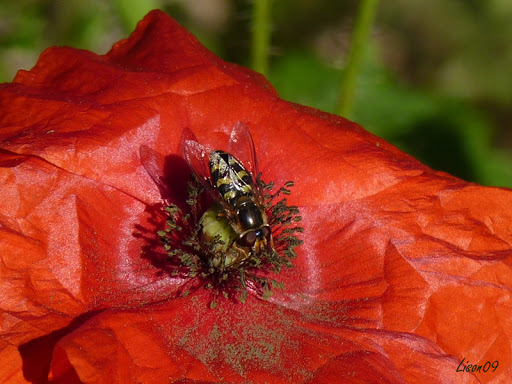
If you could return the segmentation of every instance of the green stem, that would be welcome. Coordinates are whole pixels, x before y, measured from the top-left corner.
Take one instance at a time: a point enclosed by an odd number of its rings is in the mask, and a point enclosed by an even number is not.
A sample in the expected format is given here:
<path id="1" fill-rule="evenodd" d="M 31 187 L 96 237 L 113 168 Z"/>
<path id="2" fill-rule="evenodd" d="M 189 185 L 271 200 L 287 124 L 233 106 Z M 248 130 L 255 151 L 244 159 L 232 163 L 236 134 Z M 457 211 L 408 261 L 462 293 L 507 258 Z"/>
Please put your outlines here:
<path id="1" fill-rule="evenodd" d="M 363 58 L 374 20 L 378 3 L 378 0 L 361 0 L 357 16 L 355 22 L 354 29 L 347 60 L 340 96 L 338 111 L 339 115 L 350 118 L 352 114 L 358 77 L 361 71 Z"/>
<path id="2" fill-rule="evenodd" d="M 271 0 L 254 0 L 254 3 L 252 13 L 252 40 L 251 44 L 252 48 L 252 69 L 266 76 L 268 69 L 268 58 L 271 30 L 270 26 L 271 24 Z"/>

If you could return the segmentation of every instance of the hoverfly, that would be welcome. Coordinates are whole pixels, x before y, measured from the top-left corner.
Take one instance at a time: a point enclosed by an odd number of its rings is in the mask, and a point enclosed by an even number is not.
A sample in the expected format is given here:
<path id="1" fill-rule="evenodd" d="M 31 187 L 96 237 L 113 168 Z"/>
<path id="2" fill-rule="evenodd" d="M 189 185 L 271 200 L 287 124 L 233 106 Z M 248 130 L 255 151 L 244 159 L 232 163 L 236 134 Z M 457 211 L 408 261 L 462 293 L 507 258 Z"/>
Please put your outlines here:
<path id="1" fill-rule="evenodd" d="M 273 250 L 273 242 L 271 230 L 264 207 L 260 189 L 254 175 L 258 175 L 257 165 L 254 146 L 252 137 L 247 126 L 238 121 L 231 133 L 227 152 L 222 150 L 213 150 L 193 140 L 186 140 L 184 144 L 184 156 L 190 167 L 205 187 L 219 204 L 221 208 L 218 215 L 218 220 L 226 217 L 235 235 L 231 243 L 226 245 L 237 250 L 238 256 L 225 262 L 227 266 L 238 265 L 246 260 L 252 255 L 260 255 L 263 250 Z"/>

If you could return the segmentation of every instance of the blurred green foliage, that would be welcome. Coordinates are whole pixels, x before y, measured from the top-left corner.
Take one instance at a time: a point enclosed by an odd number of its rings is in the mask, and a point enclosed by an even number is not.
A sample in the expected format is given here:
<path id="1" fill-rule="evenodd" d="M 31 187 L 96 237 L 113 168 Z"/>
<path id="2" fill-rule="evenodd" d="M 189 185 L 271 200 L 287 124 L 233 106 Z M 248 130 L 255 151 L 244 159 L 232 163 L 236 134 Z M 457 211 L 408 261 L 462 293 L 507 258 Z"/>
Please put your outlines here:
<path id="1" fill-rule="evenodd" d="M 512 187 L 512 22 L 512 2 L 508 0 L 433 0 L 426 2 L 403 0 L 381 1 L 358 81 L 353 120 L 434 168 L 446 171 L 467 180 L 489 185 Z M 35 63 L 40 52 L 51 45 L 69 45 L 103 54 L 108 51 L 113 43 L 129 34 L 139 19 L 152 8 L 161 8 L 194 33 L 206 46 L 225 59 L 249 66 L 251 54 L 251 14 L 253 2 L 248 0 L 154 0 L 143 2 L 136 0 L 17 0 L 0 0 L 0 81 L 10 81 L 18 68 L 30 69 Z M 280 0 L 272 2 L 270 63 L 268 77 L 283 98 L 330 112 L 336 112 L 358 0 Z"/>

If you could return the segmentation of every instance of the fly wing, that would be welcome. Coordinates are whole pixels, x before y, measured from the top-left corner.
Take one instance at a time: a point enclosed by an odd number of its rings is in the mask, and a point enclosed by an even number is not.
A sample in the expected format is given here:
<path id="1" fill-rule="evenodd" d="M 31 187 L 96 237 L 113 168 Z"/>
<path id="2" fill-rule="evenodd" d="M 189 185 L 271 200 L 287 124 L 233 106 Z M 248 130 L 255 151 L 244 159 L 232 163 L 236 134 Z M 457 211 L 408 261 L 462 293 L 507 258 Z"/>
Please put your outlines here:
<path id="1" fill-rule="evenodd" d="M 143 166 L 155 183 L 159 190 L 163 200 L 166 201 L 169 196 L 170 196 L 170 192 L 164 177 L 164 165 L 165 161 L 164 156 L 152 149 L 146 145 L 141 145 L 139 149 L 139 154 L 140 160 Z"/>
<path id="2" fill-rule="evenodd" d="M 255 179 L 259 172 L 257 162 L 254 144 L 249 128 L 243 122 L 237 122 L 232 130 L 228 146 L 228 152 L 240 161 L 243 165 L 252 175 L 253 179 Z"/>
<path id="3" fill-rule="evenodd" d="M 183 146 L 183 150 L 185 159 L 191 169 L 205 188 L 206 190 L 210 190 L 212 187 L 210 182 L 208 161 L 209 163 L 209 156 L 211 152 L 211 149 L 201 144 L 194 140 L 185 140 Z"/>
<path id="4" fill-rule="evenodd" d="M 223 207 L 224 211 L 227 215 L 229 220 L 233 220 L 230 212 L 230 207 L 224 199 L 220 195 L 218 191 L 214 186 L 210 174 L 210 167 L 209 165 L 211 157 L 215 152 L 211 148 L 200 143 L 192 139 L 185 139 L 183 142 L 183 150 L 185 159 L 192 171 L 197 177 L 209 195 Z"/>

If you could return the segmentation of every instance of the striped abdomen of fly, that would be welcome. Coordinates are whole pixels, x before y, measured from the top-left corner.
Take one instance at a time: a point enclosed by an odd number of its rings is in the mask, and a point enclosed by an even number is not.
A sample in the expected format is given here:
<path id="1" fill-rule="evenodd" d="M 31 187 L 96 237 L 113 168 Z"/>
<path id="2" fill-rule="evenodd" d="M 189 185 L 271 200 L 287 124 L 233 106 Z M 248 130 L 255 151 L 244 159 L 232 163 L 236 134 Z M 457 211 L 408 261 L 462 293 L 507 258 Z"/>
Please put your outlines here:
<path id="1" fill-rule="evenodd" d="M 236 158 L 227 152 L 216 150 L 210 153 L 209 164 L 211 179 L 214 189 L 216 189 L 225 203 L 232 207 L 236 206 L 237 202 L 241 197 L 246 196 L 252 199 L 253 193 L 253 181 L 252 176 Z"/>
<path id="2" fill-rule="evenodd" d="M 271 244 L 271 232 L 267 222 L 267 217 L 257 202 L 254 190 L 254 184 L 252 175 L 245 168 L 241 162 L 232 155 L 226 152 L 220 150 L 216 150 L 210 153 L 209 160 L 209 165 L 211 180 L 214 189 L 218 192 L 228 211 L 232 225 L 238 236 L 237 244 L 241 246 L 251 248 L 258 252 L 260 248 Z"/>

